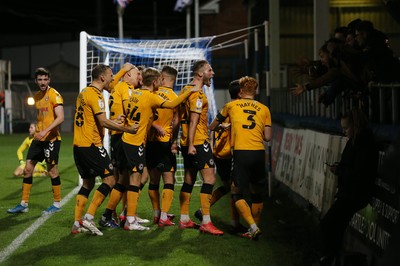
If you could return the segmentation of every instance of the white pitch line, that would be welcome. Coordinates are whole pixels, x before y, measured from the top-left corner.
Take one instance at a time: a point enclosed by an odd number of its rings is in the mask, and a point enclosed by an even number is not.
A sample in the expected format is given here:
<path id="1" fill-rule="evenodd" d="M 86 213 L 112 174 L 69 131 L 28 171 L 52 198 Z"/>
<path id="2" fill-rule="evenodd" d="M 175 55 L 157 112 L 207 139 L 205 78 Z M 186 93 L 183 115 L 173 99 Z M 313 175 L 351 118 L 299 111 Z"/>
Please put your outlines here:
<path id="1" fill-rule="evenodd" d="M 32 234 L 46 221 L 52 216 L 50 215 L 44 215 L 40 217 L 34 222 L 34 223 L 23 232 L 9 245 L 3 250 L 0 253 L 0 263 L 1 263 L 12 254 L 15 250 L 21 246 L 28 237 Z M 78 186 L 69 193 L 66 197 L 61 200 L 60 205 L 62 206 L 66 203 L 77 193 L 80 188 L 80 186 Z"/>

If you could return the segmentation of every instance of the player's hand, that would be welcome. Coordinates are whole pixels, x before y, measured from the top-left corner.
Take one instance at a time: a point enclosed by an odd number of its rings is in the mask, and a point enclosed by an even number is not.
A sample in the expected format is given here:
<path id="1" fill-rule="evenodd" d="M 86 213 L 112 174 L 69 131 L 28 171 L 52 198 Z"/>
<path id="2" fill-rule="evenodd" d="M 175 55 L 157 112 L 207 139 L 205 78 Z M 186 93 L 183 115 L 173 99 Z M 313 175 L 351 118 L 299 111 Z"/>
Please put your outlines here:
<path id="1" fill-rule="evenodd" d="M 34 139 L 39 141 L 40 140 L 44 138 L 47 133 L 48 132 L 43 131 L 39 131 L 41 132 L 38 132 L 34 134 Z"/>
<path id="2" fill-rule="evenodd" d="M 123 69 L 127 72 L 134 68 L 135 66 L 132 64 L 128 62 L 127 62 L 123 65 Z"/>
<path id="3" fill-rule="evenodd" d="M 139 128 L 139 123 L 135 123 L 135 124 L 130 127 L 129 126 L 128 133 L 135 134 L 136 134 Z"/>
<path id="4" fill-rule="evenodd" d="M 176 155 L 179 154 L 179 147 L 176 141 L 174 141 L 173 143 L 172 141 L 171 148 L 171 153 Z"/>
<path id="5" fill-rule="evenodd" d="M 116 120 L 117 123 L 120 124 L 124 124 L 125 122 L 125 116 L 126 115 L 122 114 L 118 116 Z"/>
<path id="6" fill-rule="evenodd" d="M 224 122 L 220 124 L 219 127 L 224 130 L 230 129 L 229 128 L 231 125 L 231 123 L 226 123 Z"/>
<path id="7" fill-rule="evenodd" d="M 192 145 L 191 144 L 188 148 L 188 153 L 189 155 L 193 155 L 197 154 L 197 152 L 196 148 Z"/>
<path id="8" fill-rule="evenodd" d="M 201 86 L 198 84 L 197 84 L 189 89 L 191 90 L 189 91 L 193 92 L 197 92 L 202 90 L 202 86 Z"/>
<path id="9" fill-rule="evenodd" d="M 162 126 L 160 126 L 156 124 L 152 124 L 152 125 L 155 129 L 157 131 L 157 135 L 160 137 L 164 137 L 165 135 L 165 131 Z"/>

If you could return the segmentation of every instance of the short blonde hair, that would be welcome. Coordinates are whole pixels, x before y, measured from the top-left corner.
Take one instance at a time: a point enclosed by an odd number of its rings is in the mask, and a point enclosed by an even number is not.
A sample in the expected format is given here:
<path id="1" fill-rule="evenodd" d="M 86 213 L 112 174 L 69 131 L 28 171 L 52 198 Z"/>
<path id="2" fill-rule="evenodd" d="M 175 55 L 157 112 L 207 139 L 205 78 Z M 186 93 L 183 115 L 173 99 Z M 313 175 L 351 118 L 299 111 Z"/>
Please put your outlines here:
<path id="1" fill-rule="evenodd" d="M 148 67 L 143 70 L 142 77 L 143 81 L 143 85 L 148 86 L 150 86 L 154 80 L 155 80 L 161 76 L 161 72 L 157 69 L 152 67 Z"/>
<path id="2" fill-rule="evenodd" d="M 243 92 L 244 93 L 250 95 L 256 95 L 256 92 L 258 87 L 258 83 L 256 79 L 252 77 L 246 76 L 241 78 L 240 77 L 239 84 L 240 88 Z"/>

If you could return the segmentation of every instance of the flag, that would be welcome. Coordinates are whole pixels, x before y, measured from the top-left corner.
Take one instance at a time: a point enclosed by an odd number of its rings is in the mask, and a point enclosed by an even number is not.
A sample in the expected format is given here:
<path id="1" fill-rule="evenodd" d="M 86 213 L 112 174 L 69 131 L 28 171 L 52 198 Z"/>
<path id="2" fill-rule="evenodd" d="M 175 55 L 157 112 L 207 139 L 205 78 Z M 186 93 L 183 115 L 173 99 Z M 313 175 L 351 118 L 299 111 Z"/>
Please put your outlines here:
<path id="1" fill-rule="evenodd" d="M 174 11 L 176 11 L 180 12 L 185 8 L 191 5 L 192 5 L 193 0 L 177 0 L 176 5 L 175 3 Z"/>
<path id="2" fill-rule="evenodd" d="M 129 3 L 133 1 L 134 0 L 114 0 L 114 3 L 118 6 L 122 8 L 125 8 Z"/>

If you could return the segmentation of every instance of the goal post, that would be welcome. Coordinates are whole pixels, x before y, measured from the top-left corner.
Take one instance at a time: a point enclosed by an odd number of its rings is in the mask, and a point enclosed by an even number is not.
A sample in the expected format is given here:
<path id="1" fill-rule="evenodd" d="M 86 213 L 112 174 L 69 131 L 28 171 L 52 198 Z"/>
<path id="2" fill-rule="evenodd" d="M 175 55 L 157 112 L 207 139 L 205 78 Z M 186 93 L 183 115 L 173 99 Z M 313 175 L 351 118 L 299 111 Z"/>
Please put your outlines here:
<path id="1" fill-rule="evenodd" d="M 178 92 L 187 84 L 192 81 L 192 65 L 196 61 L 205 59 L 211 63 L 211 52 L 209 48 L 214 37 L 206 37 L 182 39 L 173 39 L 151 40 L 124 39 L 109 37 L 91 35 L 85 32 L 80 32 L 80 78 L 79 85 L 81 90 L 91 83 L 91 72 L 93 67 L 101 63 L 107 64 L 112 68 L 114 73 L 118 72 L 125 62 L 129 62 L 137 66 L 142 65 L 146 67 L 154 67 L 161 70 L 164 65 L 169 65 L 175 67 L 179 73 L 175 84 L 174 91 Z M 214 94 L 214 87 L 212 83 L 210 87 L 204 86 L 203 90 L 205 91 L 209 102 L 209 116 L 212 120 L 218 112 Z M 178 165 L 175 177 L 177 185 L 183 184 L 183 160 L 181 154 L 177 158 Z M 106 149 L 110 151 L 109 137 L 108 130 L 106 130 L 103 142 Z M 107 91 L 102 91 L 107 103 L 109 96 Z M 196 184 L 201 182 L 198 176 Z M 107 106 L 107 115 L 109 118 L 109 111 Z"/>

